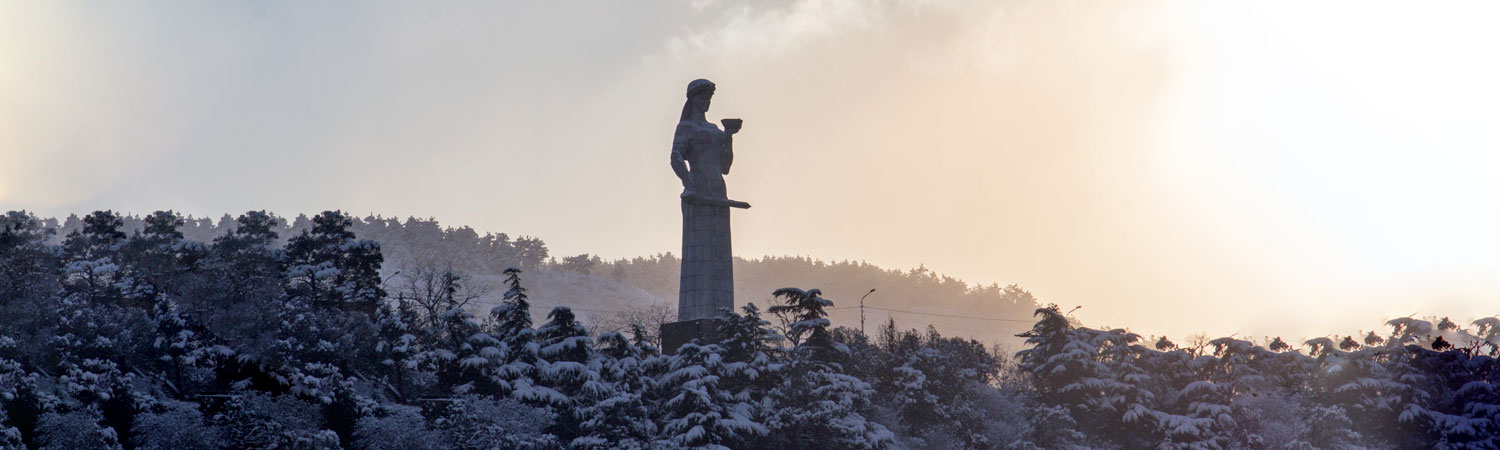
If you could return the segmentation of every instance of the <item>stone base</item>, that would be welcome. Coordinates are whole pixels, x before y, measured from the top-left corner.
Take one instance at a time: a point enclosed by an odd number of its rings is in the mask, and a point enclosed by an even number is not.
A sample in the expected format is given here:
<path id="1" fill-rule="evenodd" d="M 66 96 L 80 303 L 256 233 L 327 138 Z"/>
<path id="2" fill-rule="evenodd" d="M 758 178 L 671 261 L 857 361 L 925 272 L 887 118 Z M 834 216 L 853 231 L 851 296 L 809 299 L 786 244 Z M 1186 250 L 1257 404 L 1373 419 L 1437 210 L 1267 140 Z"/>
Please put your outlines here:
<path id="1" fill-rule="evenodd" d="M 695 319 L 691 320 L 666 323 L 661 326 L 661 348 L 664 354 L 673 355 L 677 353 L 677 349 L 682 345 L 691 342 L 695 339 L 699 340 L 699 344 L 717 343 L 718 339 L 717 332 L 717 319 Z"/>

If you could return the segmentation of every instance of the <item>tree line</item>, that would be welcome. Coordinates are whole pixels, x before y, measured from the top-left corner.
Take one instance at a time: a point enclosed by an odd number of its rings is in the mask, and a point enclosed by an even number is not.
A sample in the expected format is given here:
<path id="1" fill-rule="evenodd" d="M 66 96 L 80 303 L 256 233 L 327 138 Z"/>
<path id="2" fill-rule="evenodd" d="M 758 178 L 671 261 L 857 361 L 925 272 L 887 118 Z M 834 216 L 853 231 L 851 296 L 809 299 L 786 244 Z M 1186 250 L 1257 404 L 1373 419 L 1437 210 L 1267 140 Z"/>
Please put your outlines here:
<path id="1" fill-rule="evenodd" d="M 834 327 L 827 316 L 834 303 L 816 289 L 773 289 L 764 310 L 753 303 L 720 316 L 717 342 L 696 342 L 664 355 L 640 323 L 621 325 L 624 330 L 591 334 L 569 307 L 557 307 L 535 321 L 522 267 L 505 269 L 502 301 L 487 311 L 477 310 L 463 273 L 435 270 L 394 283 L 381 277 L 385 248 L 353 231 L 359 221 L 334 210 L 310 218 L 295 232 L 267 212 L 248 211 L 206 242 L 184 238 L 184 218 L 169 211 L 150 214 L 127 234 L 124 217 L 99 210 L 58 236 L 58 225 L 20 211 L 0 216 L 0 449 L 242 449 L 246 448 L 369 449 L 617 448 L 844 449 L 924 448 L 937 449 L 1179 448 L 1186 449 L 1494 449 L 1500 432 L 1500 317 L 1472 321 L 1394 319 L 1387 334 L 1314 338 L 1294 346 L 1279 338 L 1262 343 L 1227 337 L 1181 348 L 1165 338 L 1149 341 L 1127 330 L 1083 328 L 1053 306 L 1033 309 L 1037 321 L 1014 356 L 976 341 L 942 336 L 936 329 L 901 330 L 889 319 L 868 335 L 858 328 Z"/>
<path id="2" fill-rule="evenodd" d="M 520 268 L 505 269 L 507 289 L 499 306 L 479 314 L 466 307 L 462 275 L 441 272 L 423 294 L 392 289 L 381 277 L 382 247 L 351 232 L 352 218 L 335 210 L 316 215 L 300 233 L 284 239 L 273 215 L 248 211 L 209 243 L 187 240 L 180 231 L 185 219 L 169 210 L 149 215 L 132 235 L 123 231 L 123 219 L 111 211 L 97 211 L 57 240 L 55 228 L 25 212 L 7 212 L 0 226 L 0 448 L 406 448 L 887 448 L 901 436 L 879 420 L 879 391 L 893 386 L 872 373 L 906 361 L 897 345 L 924 347 L 926 358 L 953 359 L 933 366 L 968 388 L 987 386 L 998 376 L 1004 357 L 973 341 L 890 331 L 887 348 L 830 327 L 825 309 L 832 304 L 818 290 L 780 289 L 764 314 L 754 305 L 725 313 L 720 323 L 723 341 L 690 344 L 667 356 L 635 330 L 591 336 L 568 307 L 556 307 L 535 325 Z M 946 431 L 945 419 L 907 413 L 891 419 L 890 427 L 907 422 Z M 882 362 L 855 357 L 854 348 L 883 353 Z M 977 425 L 978 412 L 954 413 Z"/>

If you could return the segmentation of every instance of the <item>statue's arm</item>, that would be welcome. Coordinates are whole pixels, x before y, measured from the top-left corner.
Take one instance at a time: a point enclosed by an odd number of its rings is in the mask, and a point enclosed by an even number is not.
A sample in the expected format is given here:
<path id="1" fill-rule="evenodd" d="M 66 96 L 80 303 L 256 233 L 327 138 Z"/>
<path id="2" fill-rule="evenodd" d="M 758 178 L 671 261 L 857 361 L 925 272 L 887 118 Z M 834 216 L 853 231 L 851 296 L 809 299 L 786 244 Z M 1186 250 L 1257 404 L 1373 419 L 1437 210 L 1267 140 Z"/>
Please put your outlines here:
<path id="1" fill-rule="evenodd" d="M 670 164 L 675 174 L 681 181 L 686 191 L 692 191 L 690 179 L 690 172 L 685 158 L 685 154 L 688 150 L 691 131 L 687 126 L 679 125 L 674 136 L 670 157 Z"/>

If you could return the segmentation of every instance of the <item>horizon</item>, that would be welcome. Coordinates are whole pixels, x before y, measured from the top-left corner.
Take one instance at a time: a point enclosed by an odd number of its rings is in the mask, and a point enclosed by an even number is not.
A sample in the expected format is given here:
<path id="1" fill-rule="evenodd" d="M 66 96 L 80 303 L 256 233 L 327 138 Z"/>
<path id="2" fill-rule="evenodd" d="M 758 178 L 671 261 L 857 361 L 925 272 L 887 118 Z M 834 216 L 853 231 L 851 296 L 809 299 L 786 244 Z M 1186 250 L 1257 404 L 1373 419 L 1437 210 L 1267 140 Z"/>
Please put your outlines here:
<path id="1" fill-rule="evenodd" d="M 853 260 L 895 270 L 922 267 L 978 285 L 1019 285 L 1092 326 L 1126 327 L 1145 336 L 1322 336 L 1383 328 L 1386 320 L 1408 316 L 1493 317 L 1500 265 L 1500 213 L 1484 206 L 1500 191 L 1500 137 L 1490 131 L 1500 118 L 1500 64 L 1484 56 L 1500 32 L 1486 25 L 1500 7 L 1477 2 L 1417 8 L 1391 3 L 1188 5 L 1167 2 L 1067 5 L 1033 1 L 878 2 L 790 1 L 771 4 L 706 1 L 560 7 L 552 5 L 399 4 L 311 5 L 249 3 L 124 5 L 57 2 L 0 7 L 0 207 L 60 218 L 105 209 L 136 214 L 169 209 L 210 219 L 251 210 L 307 214 L 328 210 L 435 219 L 444 225 L 543 238 L 557 257 L 587 253 L 611 259 L 679 252 L 678 187 L 666 159 L 686 82 L 706 77 L 719 85 L 709 118 L 744 118 L 729 195 L 757 206 L 734 215 L 736 256 L 803 255 L 825 261 Z"/>

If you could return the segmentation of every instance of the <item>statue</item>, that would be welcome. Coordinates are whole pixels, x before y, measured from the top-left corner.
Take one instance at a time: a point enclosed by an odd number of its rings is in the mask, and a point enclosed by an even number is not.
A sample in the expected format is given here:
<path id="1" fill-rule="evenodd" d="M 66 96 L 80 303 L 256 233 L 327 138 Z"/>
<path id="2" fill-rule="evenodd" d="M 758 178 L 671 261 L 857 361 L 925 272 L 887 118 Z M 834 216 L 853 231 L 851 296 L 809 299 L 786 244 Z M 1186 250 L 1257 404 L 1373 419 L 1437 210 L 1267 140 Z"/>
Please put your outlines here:
<path id="1" fill-rule="evenodd" d="M 705 119 L 716 86 L 708 80 L 698 79 L 688 84 L 686 101 L 674 136 L 670 158 L 671 168 L 682 182 L 683 191 L 680 197 L 683 217 L 682 264 L 679 294 L 678 321 L 683 322 L 717 317 L 723 308 L 733 309 L 733 278 L 729 208 L 749 208 L 750 204 L 728 199 L 724 177 L 728 174 L 733 160 L 732 137 L 741 129 L 741 119 L 723 119 L 724 130 Z M 671 352 L 676 348 L 663 345 Z"/>

